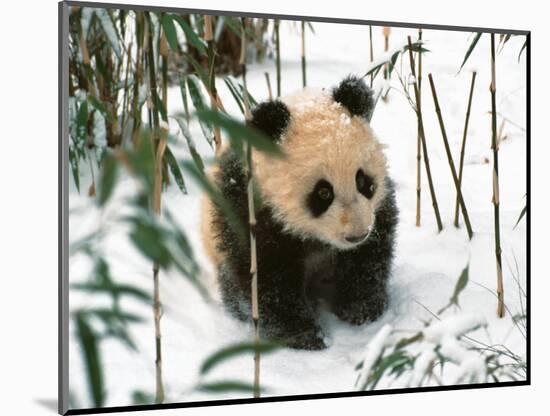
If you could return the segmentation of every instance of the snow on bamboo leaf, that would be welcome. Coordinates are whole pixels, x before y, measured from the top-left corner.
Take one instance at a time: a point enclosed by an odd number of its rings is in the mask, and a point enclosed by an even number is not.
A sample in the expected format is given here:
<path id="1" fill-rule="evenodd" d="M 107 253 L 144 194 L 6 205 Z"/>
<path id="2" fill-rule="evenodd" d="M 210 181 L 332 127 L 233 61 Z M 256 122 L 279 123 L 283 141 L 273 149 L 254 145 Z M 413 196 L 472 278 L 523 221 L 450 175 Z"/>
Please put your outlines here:
<path id="1" fill-rule="evenodd" d="M 369 376 L 372 368 L 383 353 L 386 345 L 387 340 L 392 330 L 392 325 L 386 324 L 381 328 L 366 347 L 362 361 L 362 364 L 359 376 L 356 385 L 359 390 L 364 390 L 369 380 Z"/>
<path id="2" fill-rule="evenodd" d="M 95 13 L 99 20 L 102 28 L 106 36 L 113 51 L 119 60 L 121 58 L 121 50 L 119 41 L 120 37 L 118 33 L 110 15 L 108 9 L 98 8 L 99 9 L 94 9 Z"/>

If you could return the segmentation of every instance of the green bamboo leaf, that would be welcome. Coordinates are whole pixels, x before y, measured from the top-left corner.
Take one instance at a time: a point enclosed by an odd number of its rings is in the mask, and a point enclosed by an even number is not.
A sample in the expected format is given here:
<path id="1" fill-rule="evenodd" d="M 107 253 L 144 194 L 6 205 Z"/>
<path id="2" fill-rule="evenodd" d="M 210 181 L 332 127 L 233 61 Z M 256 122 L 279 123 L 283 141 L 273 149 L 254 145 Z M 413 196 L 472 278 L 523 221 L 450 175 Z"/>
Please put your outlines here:
<path id="1" fill-rule="evenodd" d="M 238 381 L 232 381 L 224 381 L 208 383 L 202 383 L 197 386 L 197 390 L 210 393 L 217 393 L 238 392 L 242 392 L 246 393 L 255 391 L 254 385 L 249 383 Z M 264 391 L 264 389 L 260 387 L 260 391 Z"/>
<path id="2" fill-rule="evenodd" d="M 131 173 L 137 176 L 149 194 L 153 191 L 153 183 L 155 163 L 154 147 L 152 141 L 151 132 L 148 130 L 142 130 L 138 143 L 137 148 L 129 151 L 125 154 L 130 168 Z"/>
<path id="3" fill-rule="evenodd" d="M 525 215 L 526 214 L 526 210 L 527 206 L 524 206 L 518 218 L 514 227 L 514 230 L 518 225 L 519 223 Z"/>
<path id="4" fill-rule="evenodd" d="M 75 314 L 76 326 L 76 336 L 79 342 L 81 350 L 83 354 L 88 386 L 95 407 L 103 407 L 105 399 L 105 395 L 103 383 L 103 375 L 99 349 L 99 338 L 87 321 L 85 312 L 80 311 Z"/>
<path id="5" fill-rule="evenodd" d="M 156 105 L 156 107 L 160 114 L 163 121 L 167 121 L 167 111 L 162 100 L 161 100 L 159 95 L 156 91 L 152 91 L 154 100 Z"/>
<path id="6" fill-rule="evenodd" d="M 229 359 L 245 354 L 255 353 L 258 352 L 264 354 L 272 352 L 281 347 L 278 344 L 265 342 L 258 343 L 242 343 L 231 345 L 216 352 L 206 359 L 201 366 L 200 373 L 203 376 L 219 364 Z"/>
<path id="7" fill-rule="evenodd" d="M 76 118 L 76 128 L 75 137 L 78 144 L 82 145 L 86 143 L 87 135 L 87 130 L 88 120 L 89 114 L 87 101 L 83 101 L 80 105 Z"/>
<path id="8" fill-rule="evenodd" d="M 186 76 L 187 75 L 183 74 L 180 77 L 180 83 L 179 81 L 181 95 L 184 108 L 185 115 L 189 117 L 189 109 L 187 91 L 187 83 Z"/>
<path id="9" fill-rule="evenodd" d="M 112 194 L 114 188 L 116 183 L 118 172 L 118 163 L 114 157 L 110 155 L 104 157 L 102 162 L 101 171 L 99 181 L 99 191 L 97 200 L 100 206 L 104 206 Z"/>
<path id="10" fill-rule="evenodd" d="M 177 53 L 179 50 L 179 46 L 178 42 L 176 29 L 174 23 L 172 14 L 164 14 L 162 17 L 161 24 L 165 34 L 168 43 L 172 50 Z"/>
<path id="11" fill-rule="evenodd" d="M 178 15 L 173 15 L 173 17 L 180 26 L 186 37 L 188 43 L 194 46 L 202 55 L 206 55 L 206 48 L 203 42 L 197 35 L 195 32 L 183 18 L 182 16 Z"/>
<path id="12" fill-rule="evenodd" d="M 164 268 L 168 268 L 172 264 L 173 260 L 171 253 L 164 245 L 165 237 L 159 229 L 150 223 L 146 223 L 140 218 L 133 218 L 132 221 L 134 226 L 129 235 L 130 239 L 134 245 L 143 255 Z"/>
<path id="13" fill-rule="evenodd" d="M 149 393 L 139 390 L 132 392 L 132 398 L 133 404 L 138 405 L 143 405 L 154 404 L 155 402 L 155 396 L 151 393 Z"/>
<path id="14" fill-rule="evenodd" d="M 117 310 L 106 308 L 92 308 L 85 311 L 87 315 L 96 317 L 108 324 L 117 321 L 124 323 L 128 322 L 133 323 L 137 323 L 144 322 L 144 320 L 141 316 Z"/>
<path id="15" fill-rule="evenodd" d="M 518 55 L 518 61 L 519 63 L 523 50 L 526 48 L 527 44 L 527 39 L 526 39 Z"/>
<path id="16" fill-rule="evenodd" d="M 460 72 L 462 68 L 463 68 L 467 61 L 477 44 L 482 34 L 481 32 L 477 32 L 473 38 L 465 55 L 462 63 L 460 67 L 458 72 Z"/>
<path id="17" fill-rule="evenodd" d="M 177 161 L 172 152 L 169 146 L 166 147 L 163 157 L 166 163 L 167 163 L 179 189 L 180 189 L 182 193 L 187 194 L 187 190 L 183 176 Z"/>
<path id="18" fill-rule="evenodd" d="M 244 114 L 244 109 L 242 101 L 242 97 L 234 86 L 231 79 L 228 76 L 224 77 L 224 81 L 227 87 L 234 99 L 238 106 L 241 113 L 242 114 Z"/>
<path id="19" fill-rule="evenodd" d="M 188 53 L 185 56 L 187 60 L 191 65 L 195 71 L 197 76 L 205 86 L 209 86 L 209 76 L 205 69 L 193 56 Z"/>
<path id="20" fill-rule="evenodd" d="M 511 34 L 501 34 L 500 37 L 498 52 L 500 53 L 503 49 L 505 45 L 510 39 L 513 35 Z"/>
<path id="21" fill-rule="evenodd" d="M 464 290 L 468 283 L 469 279 L 469 263 L 463 270 L 455 286 L 454 292 L 451 298 L 451 302 L 454 304 L 458 305 L 460 293 Z"/>
<path id="22" fill-rule="evenodd" d="M 130 285 L 118 284 L 103 282 L 99 283 L 93 282 L 89 282 L 85 283 L 75 283 L 71 284 L 71 289 L 92 293 L 111 293 L 114 297 L 123 296 L 131 297 L 149 304 L 152 303 L 152 298 L 148 293 L 136 287 Z"/>
<path id="23" fill-rule="evenodd" d="M 188 75 L 187 80 L 188 90 L 193 104 L 197 112 L 198 111 L 204 111 L 208 109 L 208 105 L 205 103 L 205 99 L 202 93 L 200 83 L 197 77 L 193 75 Z M 199 124 L 201 128 L 203 134 L 205 138 L 212 148 L 213 145 L 213 137 L 214 135 L 211 123 L 210 122 L 199 119 Z"/>
<path id="24" fill-rule="evenodd" d="M 183 117 L 179 116 L 175 116 L 171 117 L 174 118 L 178 124 L 183 135 L 187 143 L 190 153 L 195 164 L 199 171 L 203 172 L 205 171 L 205 167 L 201 157 L 197 150 L 193 139 L 187 127 L 187 124 Z"/>
<path id="25" fill-rule="evenodd" d="M 448 304 L 439 311 L 438 314 L 441 314 L 448 308 L 452 305 L 459 306 L 459 295 L 464 289 L 467 285 L 469 280 L 469 263 L 462 271 L 455 285 L 453 294 L 450 299 Z"/>
<path id="26" fill-rule="evenodd" d="M 256 129 L 228 116 L 228 115 L 218 111 L 208 110 L 198 110 L 196 114 L 200 120 L 206 121 L 224 130 L 230 138 L 233 149 L 243 149 L 243 144 L 248 143 L 254 148 L 259 151 L 267 153 L 276 157 L 284 157 L 284 153 L 279 146 Z"/>
<path id="27" fill-rule="evenodd" d="M 73 151 L 73 146 L 69 146 L 69 161 L 71 168 L 72 173 L 74 182 L 78 192 L 79 194 L 80 192 L 79 167 L 78 158 L 74 150 Z"/>

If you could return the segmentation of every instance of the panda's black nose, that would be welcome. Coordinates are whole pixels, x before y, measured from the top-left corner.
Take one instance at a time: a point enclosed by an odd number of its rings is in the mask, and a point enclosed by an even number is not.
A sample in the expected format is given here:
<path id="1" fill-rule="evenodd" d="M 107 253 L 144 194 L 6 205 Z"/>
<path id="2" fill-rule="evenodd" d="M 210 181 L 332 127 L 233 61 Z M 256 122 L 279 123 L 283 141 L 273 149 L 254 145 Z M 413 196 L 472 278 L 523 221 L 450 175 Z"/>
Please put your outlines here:
<path id="1" fill-rule="evenodd" d="M 358 243 L 364 240 L 365 240 L 368 235 L 368 233 L 366 233 L 362 235 L 350 236 L 346 236 L 345 239 L 347 241 L 354 244 Z"/>

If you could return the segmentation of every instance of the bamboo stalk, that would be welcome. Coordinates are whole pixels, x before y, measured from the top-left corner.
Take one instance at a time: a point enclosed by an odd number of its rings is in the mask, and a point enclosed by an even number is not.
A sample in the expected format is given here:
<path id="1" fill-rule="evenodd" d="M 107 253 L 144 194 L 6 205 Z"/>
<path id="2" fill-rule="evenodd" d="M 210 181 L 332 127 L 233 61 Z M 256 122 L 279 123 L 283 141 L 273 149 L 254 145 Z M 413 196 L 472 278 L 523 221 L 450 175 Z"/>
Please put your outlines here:
<path id="1" fill-rule="evenodd" d="M 268 72 L 265 72 L 265 76 L 268 90 L 268 96 L 269 100 L 272 100 L 273 98 L 271 85 L 270 81 L 270 77 Z"/>
<path id="2" fill-rule="evenodd" d="M 220 105 L 220 101 L 218 97 L 215 81 L 215 53 L 216 55 L 212 24 L 212 16 L 208 15 L 204 15 L 204 39 L 207 43 L 208 66 L 207 70 L 209 71 L 209 83 L 208 88 L 211 101 L 211 109 L 218 112 Z M 221 150 L 221 131 L 219 127 L 214 127 L 214 134 L 215 152 L 217 156 Z"/>
<path id="3" fill-rule="evenodd" d="M 139 36 L 142 34 L 144 24 L 143 21 L 143 12 L 138 11 L 136 15 L 136 27 L 135 31 L 136 35 L 136 51 L 135 78 L 133 88 L 133 99 L 132 106 L 133 120 L 132 143 L 136 147 L 141 126 L 141 115 L 139 109 L 139 86 L 141 85 L 142 77 L 142 71 L 141 64 L 143 57 L 142 48 L 143 50 L 143 38 Z"/>
<path id="4" fill-rule="evenodd" d="M 459 165 L 458 181 L 460 188 L 462 185 L 463 170 L 465 149 L 471 108 L 473 94 L 476 76 L 475 70 L 472 74 L 472 78 L 471 83 L 467 108 L 461 146 Z M 455 214 L 454 223 L 455 227 L 459 228 L 459 205 L 458 192 L 457 194 L 455 209 Z"/>
<path id="5" fill-rule="evenodd" d="M 371 65 L 374 59 L 373 50 L 372 31 L 372 25 L 369 25 L 369 49 L 370 61 Z M 373 73 L 371 73 L 370 78 L 370 85 L 371 89 L 373 87 L 373 83 L 374 77 Z"/>
<path id="6" fill-rule="evenodd" d="M 278 99 L 281 95 L 281 70 L 280 47 L 280 34 L 279 29 L 280 23 L 279 19 L 275 19 L 274 25 L 275 29 L 276 39 L 276 63 L 277 85 L 277 97 Z"/>
<path id="7" fill-rule="evenodd" d="M 420 124 L 420 120 L 417 116 L 417 157 L 416 155 L 417 163 L 417 179 L 416 194 L 417 198 L 416 203 L 416 226 L 419 227 L 421 226 L 421 145 Z M 422 53 L 420 50 L 418 53 L 418 78 L 417 78 L 419 94 L 417 104 L 416 104 L 419 109 L 421 109 L 421 95 L 422 65 Z M 422 29 L 419 29 L 418 32 L 419 33 L 418 38 L 421 43 L 422 39 Z"/>
<path id="8" fill-rule="evenodd" d="M 301 21 L 301 57 L 302 79 L 302 83 L 304 88 L 305 88 L 307 83 L 306 78 L 306 67 L 305 46 L 305 21 Z"/>
<path id="9" fill-rule="evenodd" d="M 387 52 L 389 49 L 389 39 L 391 31 L 391 28 L 386 26 L 387 27 L 383 27 L 384 45 L 384 52 Z M 388 79 L 389 77 L 389 65 L 387 62 L 384 66 L 384 79 Z"/>
<path id="10" fill-rule="evenodd" d="M 260 328 L 260 323 L 258 299 L 258 283 L 257 262 L 256 239 L 256 222 L 254 200 L 253 177 L 253 155 L 250 142 L 247 142 L 246 150 L 247 164 L 247 193 L 249 217 L 250 247 L 251 256 L 250 261 L 252 317 L 254 329 L 254 341 L 257 345 L 260 340 L 259 330 Z M 242 22 L 242 40 L 243 44 L 241 50 L 241 62 L 243 81 L 243 97 L 245 113 L 245 118 L 247 122 L 251 120 L 251 116 L 246 79 L 246 50 L 244 43 L 245 20 L 243 17 Z M 254 398 L 260 398 L 260 353 L 256 349 L 254 357 Z"/>
<path id="11" fill-rule="evenodd" d="M 122 145 L 122 141 L 124 137 L 125 126 L 126 122 L 126 117 L 128 112 L 128 81 L 129 69 L 131 65 L 132 59 L 132 43 L 130 43 L 127 50 L 127 59 L 125 71 L 124 88 L 123 92 L 122 111 L 121 127 L 122 127 L 121 145 Z"/>
<path id="12" fill-rule="evenodd" d="M 439 232 L 443 229 L 436 196 L 432 178 L 428 155 L 426 140 L 421 108 L 417 104 L 416 109 L 419 131 L 421 139 L 424 163 L 427 177 L 432 204 Z M 413 58 L 411 37 L 408 35 L 408 44 L 411 72 L 414 78 L 416 78 L 416 72 Z M 413 82 L 416 103 L 420 102 L 420 93 L 417 81 Z"/>
<path id="13" fill-rule="evenodd" d="M 491 34 L 491 82 L 490 86 L 491 98 L 492 134 L 492 140 L 491 147 L 493 151 L 493 196 L 492 200 L 494 208 L 495 249 L 496 264 L 497 272 L 497 295 L 498 299 L 497 310 L 497 316 L 501 318 L 504 316 L 504 297 L 503 278 L 500 240 L 499 189 L 498 151 L 499 147 L 497 139 L 497 121 L 496 98 L 496 73 L 495 50 L 495 43 L 494 34 Z"/>
<path id="14" fill-rule="evenodd" d="M 440 127 L 448 161 L 459 200 L 462 214 L 465 222 L 469 239 L 472 239 L 473 233 L 468 214 L 458 179 L 458 176 L 454 164 L 443 120 L 434 82 L 431 72 L 428 76 L 432 93 L 434 104 Z"/>
<path id="15" fill-rule="evenodd" d="M 156 100 L 157 94 L 156 71 L 153 50 L 153 35 L 151 30 L 150 17 L 148 12 L 146 12 L 148 22 L 147 29 L 147 53 L 149 72 L 149 81 L 151 101 L 151 107 L 153 127 L 153 137 L 156 143 L 156 150 L 152 208 L 155 215 L 160 215 L 161 203 L 162 177 L 162 164 L 164 151 L 166 147 L 166 137 L 158 137 L 160 124 Z M 153 307 L 155 334 L 155 370 L 156 392 L 155 400 L 157 404 L 164 403 L 164 389 L 162 373 L 162 355 L 161 332 L 160 322 L 162 315 L 162 306 L 160 298 L 159 275 L 159 266 L 156 261 L 153 265 L 153 284 L 154 288 L 153 301 Z"/>

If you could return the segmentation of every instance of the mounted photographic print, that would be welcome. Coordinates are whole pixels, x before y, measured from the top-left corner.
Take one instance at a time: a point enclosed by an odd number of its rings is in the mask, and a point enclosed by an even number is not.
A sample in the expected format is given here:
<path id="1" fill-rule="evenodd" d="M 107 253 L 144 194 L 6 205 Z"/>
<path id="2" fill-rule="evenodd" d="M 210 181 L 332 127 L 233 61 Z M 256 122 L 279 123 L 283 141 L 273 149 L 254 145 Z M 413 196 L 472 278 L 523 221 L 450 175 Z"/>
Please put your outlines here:
<path id="1" fill-rule="evenodd" d="M 60 2 L 60 414 L 73 414 L 319 398 L 529 384 L 529 139 L 529 31 L 439 26 L 430 23 L 384 22 L 108 4 Z"/>

